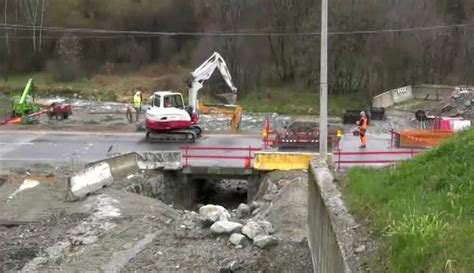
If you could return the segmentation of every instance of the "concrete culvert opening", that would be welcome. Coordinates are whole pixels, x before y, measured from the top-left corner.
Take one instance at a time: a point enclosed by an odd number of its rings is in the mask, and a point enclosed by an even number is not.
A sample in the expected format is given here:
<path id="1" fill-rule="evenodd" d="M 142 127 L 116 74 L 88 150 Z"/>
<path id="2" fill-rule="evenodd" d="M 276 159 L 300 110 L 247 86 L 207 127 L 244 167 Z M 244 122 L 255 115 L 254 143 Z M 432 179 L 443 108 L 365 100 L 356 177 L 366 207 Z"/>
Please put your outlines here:
<path id="1" fill-rule="evenodd" d="M 247 203 L 247 181 L 238 179 L 194 179 L 193 182 L 197 184 L 199 189 L 197 198 L 196 203 L 205 205 L 209 204 L 218 205 L 222 206 L 229 210 L 237 208 L 239 204 L 243 203 Z"/>
<path id="2" fill-rule="evenodd" d="M 129 175 L 126 179 L 114 184 L 118 187 L 124 189 L 129 192 L 157 199 L 178 209 L 197 210 L 200 205 L 205 205 L 210 204 L 222 206 L 229 210 L 236 209 L 240 203 L 247 203 L 248 191 L 248 183 L 246 179 L 225 179 L 220 176 L 214 177 L 210 176 L 200 177 L 194 177 L 181 174 L 174 172 L 163 172 L 148 172 Z"/>

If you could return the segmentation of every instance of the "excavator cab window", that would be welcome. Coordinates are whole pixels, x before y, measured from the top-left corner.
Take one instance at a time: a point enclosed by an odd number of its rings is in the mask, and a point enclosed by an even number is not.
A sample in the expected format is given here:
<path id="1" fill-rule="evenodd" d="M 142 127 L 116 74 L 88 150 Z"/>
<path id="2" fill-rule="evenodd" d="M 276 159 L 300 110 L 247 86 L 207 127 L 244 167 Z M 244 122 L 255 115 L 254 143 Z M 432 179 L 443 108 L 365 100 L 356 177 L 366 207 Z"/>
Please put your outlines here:
<path id="1" fill-rule="evenodd" d="M 161 97 L 159 95 L 155 95 L 154 97 L 153 95 L 152 106 L 156 107 L 160 107 Z"/>
<path id="2" fill-rule="evenodd" d="M 176 94 L 177 95 L 169 95 L 164 97 L 164 107 L 172 107 L 180 109 L 184 109 L 184 105 L 182 97 L 180 95 Z"/>

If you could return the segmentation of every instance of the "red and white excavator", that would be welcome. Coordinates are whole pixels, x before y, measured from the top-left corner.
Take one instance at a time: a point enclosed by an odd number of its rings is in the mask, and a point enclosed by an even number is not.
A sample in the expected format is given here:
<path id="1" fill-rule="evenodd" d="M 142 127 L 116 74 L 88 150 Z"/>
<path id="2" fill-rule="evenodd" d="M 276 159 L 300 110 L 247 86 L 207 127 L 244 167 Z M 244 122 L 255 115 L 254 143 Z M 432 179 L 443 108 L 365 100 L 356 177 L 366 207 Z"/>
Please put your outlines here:
<path id="1" fill-rule="evenodd" d="M 219 53 L 213 52 L 212 56 L 191 73 L 192 78 L 189 90 L 189 99 L 188 106 L 184 106 L 184 101 L 181 93 L 169 91 L 162 91 L 153 93 L 151 107 L 146 111 L 145 122 L 147 140 L 148 139 L 161 142 L 193 142 L 200 136 L 202 131 L 198 124 L 199 116 L 197 110 L 198 103 L 197 98 L 198 91 L 203 87 L 203 83 L 210 78 L 216 69 L 219 69 L 220 73 L 231 90 L 233 94 L 232 99 L 234 104 L 236 99 L 237 88 L 233 85 L 232 78 L 225 62 Z"/>

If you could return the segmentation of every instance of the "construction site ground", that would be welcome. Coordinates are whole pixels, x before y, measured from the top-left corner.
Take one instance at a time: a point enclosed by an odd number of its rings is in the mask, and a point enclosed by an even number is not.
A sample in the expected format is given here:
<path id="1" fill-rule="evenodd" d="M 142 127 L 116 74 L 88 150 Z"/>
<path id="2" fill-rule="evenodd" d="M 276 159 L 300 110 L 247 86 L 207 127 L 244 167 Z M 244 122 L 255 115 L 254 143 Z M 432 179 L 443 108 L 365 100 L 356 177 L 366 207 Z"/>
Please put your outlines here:
<path id="1" fill-rule="evenodd" d="M 137 180 L 151 178 L 145 174 L 137 174 L 132 178 L 121 181 L 79 202 L 66 202 L 67 177 L 82 167 L 84 162 L 71 163 L 69 155 L 53 162 L 32 160 L 28 161 L 2 159 L 0 170 L 0 220 L 8 225 L 0 225 L 0 236 L 8 239 L 0 241 L 0 272 L 22 271 L 57 272 L 128 272 L 133 271 L 191 272 L 313 272 L 306 237 L 307 189 L 307 172 L 272 172 L 267 177 L 271 185 L 262 189 L 257 195 L 258 210 L 249 218 L 269 221 L 274 227 L 278 242 L 276 246 L 263 249 L 248 245 L 241 249 L 230 244 L 228 236 L 213 236 L 196 212 L 177 209 L 160 201 L 158 196 L 149 197 L 146 190 L 134 190 Z M 36 125 L 21 125 L 1 126 L 0 131 L 6 132 L 2 137 L 14 136 L 25 153 L 42 147 L 60 136 L 53 132 L 63 133 L 78 131 L 85 135 L 89 132 L 122 132 L 131 134 L 129 138 L 117 139 L 105 136 L 97 143 L 77 137 L 80 145 L 66 144 L 74 141 L 75 136 L 64 136 L 68 140 L 60 143 L 66 150 L 91 145 L 101 145 L 100 153 L 106 154 L 107 147 L 115 145 L 112 152 L 116 152 L 119 146 L 136 145 L 137 125 L 127 121 L 123 110 L 124 104 L 104 103 L 74 105 L 73 115 L 67 120 L 48 120 L 45 116 Z M 273 130 L 282 130 L 295 121 L 315 121 L 315 116 L 288 116 L 249 113 L 244 115 L 239 134 L 261 135 L 266 116 L 271 116 Z M 372 121 L 368 132 L 375 135 L 386 134 L 391 128 L 400 129 L 413 127 L 408 121 L 413 114 L 400 111 L 383 121 Z M 229 130 L 229 118 L 222 116 L 200 116 L 205 132 L 236 133 Z M 341 125 L 341 118 L 330 118 L 330 125 L 341 126 L 347 135 L 356 126 L 351 124 Z M 38 186 L 17 192 L 26 179 L 39 182 Z M 204 137 L 204 145 L 229 146 L 229 140 L 223 138 L 217 143 L 207 143 L 213 139 Z M 4 155 L 20 148 L 4 140 Z M 32 136 L 33 130 L 45 130 L 44 136 Z M 227 206 L 236 221 L 235 216 L 234 206 Z M 8 224 L 4 220 L 26 222 Z M 355 136 L 352 140 L 356 149 L 358 140 Z M 245 144 L 245 137 L 234 140 L 240 141 Z M 79 153 L 88 154 L 89 147 Z M 36 145 L 31 150 L 27 144 Z M 10 135 L 9 130 L 17 131 Z"/>
<path id="2" fill-rule="evenodd" d="M 131 183 L 123 182 L 113 187 L 104 189 L 82 201 L 70 203 L 65 201 L 67 187 L 66 178 L 70 173 L 69 169 L 43 165 L 38 165 L 25 168 L 1 170 L 0 183 L 1 220 L 26 221 L 12 226 L 0 226 L 1 241 L 0 246 L 0 272 L 11 272 L 21 270 L 25 272 L 121 272 L 158 270 L 162 272 L 227 272 L 232 268 L 236 272 L 313 272 L 306 237 L 306 222 L 307 174 L 303 172 L 269 174 L 269 178 L 273 185 L 269 191 L 261 193 L 260 204 L 265 208 L 251 217 L 258 219 L 266 219 L 272 223 L 279 241 L 277 246 L 262 250 L 249 244 L 240 250 L 230 243 L 227 236 L 213 236 L 196 212 L 175 209 L 156 199 L 127 191 Z M 15 193 L 25 179 L 40 181 L 38 186 Z"/>

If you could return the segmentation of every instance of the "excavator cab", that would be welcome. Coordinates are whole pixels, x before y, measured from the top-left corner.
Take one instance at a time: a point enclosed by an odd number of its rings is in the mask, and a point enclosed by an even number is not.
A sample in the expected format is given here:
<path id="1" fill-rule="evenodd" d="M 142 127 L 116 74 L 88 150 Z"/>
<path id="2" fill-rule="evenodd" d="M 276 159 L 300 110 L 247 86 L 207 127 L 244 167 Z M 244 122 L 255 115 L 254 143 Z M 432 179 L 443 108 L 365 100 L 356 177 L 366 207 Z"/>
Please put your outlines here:
<path id="1" fill-rule="evenodd" d="M 171 108 L 184 109 L 184 101 L 182 96 L 180 93 L 164 92 L 156 92 L 152 98 L 152 106 L 155 107 Z"/>

